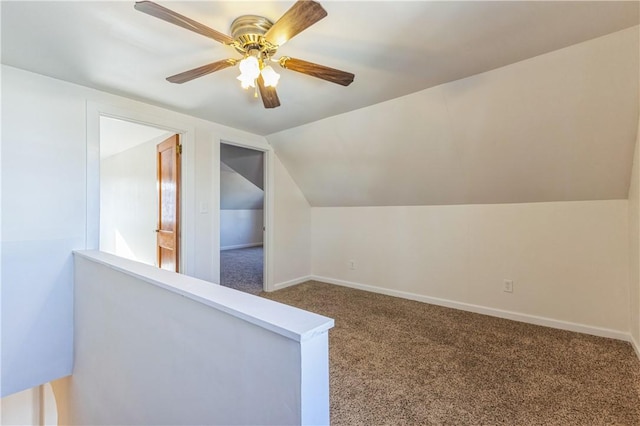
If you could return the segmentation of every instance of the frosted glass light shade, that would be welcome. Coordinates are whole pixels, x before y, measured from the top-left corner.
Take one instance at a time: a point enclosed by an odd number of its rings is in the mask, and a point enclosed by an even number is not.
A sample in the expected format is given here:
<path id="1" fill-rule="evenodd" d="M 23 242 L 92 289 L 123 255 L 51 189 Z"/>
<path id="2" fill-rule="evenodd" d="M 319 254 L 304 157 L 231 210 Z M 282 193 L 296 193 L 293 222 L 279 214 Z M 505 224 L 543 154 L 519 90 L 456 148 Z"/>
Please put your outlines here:
<path id="1" fill-rule="evenodd" d="M 255 87 L 255 79 L 247 76 L 243 74 L 242 74 L 236 78 L 241 82 L 241 86 L 244 90 L 250 87 Z"/>
<path id="2" fill-rule="evenodd" d="M 259 76 L 260 72 L 260 67 L 259 62 L 257 58 L 253 56 L 249 56 L 240 61 L 239 68 L 242 76 L 255 80 Z"/>
<path id="3" fill-rule="evenodd" d="M 265 86 L 270 87 L 276 87 L 277 83 L 278 83 L 280 76 L 279 74 L 275 72 L 271 66 L 267 66 L 262 69 L 261 73 L 264 80 Z"/>

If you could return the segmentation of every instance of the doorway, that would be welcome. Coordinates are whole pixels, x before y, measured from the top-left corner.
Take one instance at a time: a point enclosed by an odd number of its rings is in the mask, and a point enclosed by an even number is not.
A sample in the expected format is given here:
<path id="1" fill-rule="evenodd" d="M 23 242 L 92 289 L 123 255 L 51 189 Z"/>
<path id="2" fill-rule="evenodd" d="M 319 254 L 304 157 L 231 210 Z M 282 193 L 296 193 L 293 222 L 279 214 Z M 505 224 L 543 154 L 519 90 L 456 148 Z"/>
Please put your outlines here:
<path id="1" fill-rule="evenodd" d="M 265 282 L 264 273 L 265 187 L 265 152 L 226 143 L 220 143 L 220 284 L 241 291 L 257 295 L 264 290 Z"/>
<path id="2" fill-rule="evenodd" d="M 179 180 L 179 175 L 175 175 L 175 170 L 179 171 L 179 158 L 169 165 L 172 170 L 173 185 L 161 184 L 159 179 L 166 178 L 167 173 L 162 174 L 160 145 L 165 152 L 164 163 L 167 164 L 167 144 L 171 145 L 177 150 L 179 136 L 167 130 L 106 116 L 100 116 L 100 233 L 99 246 L 100 250 L 147 264 L 179 272 L 179 254 L 176 249 L 179 245 Z M 174 224 L 167 226 L 159 219 L 168 215 L 161 212 L 164 204 L 173 210 Z M 173 252 L 167 251 L 167 241 L 172 242 Z M 163 193 L 163 187 L 170 190 Z M 162 263 L 158 261 L 162 258 L 166 260 Z M 159 202 L 161 198 L 167 202 Z M 171 253 L 173 260 L 169 259 Z"/>

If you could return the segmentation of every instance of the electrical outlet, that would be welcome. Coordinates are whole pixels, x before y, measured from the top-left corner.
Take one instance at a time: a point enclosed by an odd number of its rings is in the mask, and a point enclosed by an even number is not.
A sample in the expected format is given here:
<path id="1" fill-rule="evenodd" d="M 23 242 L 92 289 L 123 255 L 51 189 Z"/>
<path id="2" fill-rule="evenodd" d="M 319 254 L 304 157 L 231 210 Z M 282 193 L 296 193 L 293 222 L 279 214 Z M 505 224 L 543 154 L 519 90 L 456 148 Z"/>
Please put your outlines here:
<path id="1" fill-rule="evenodd" d="M 503 290 L 504 292 L 513 293 L 513 280 L 511 280 L 505 279 L 503 282 Z"/>
<path id="2" fill-rule="evenodd" d="M 349 260 L 348 265 L 349 263 L 349 269 L 351 270 L 355 270 L 356 268 L 356 264 L 355 260 Z"/>

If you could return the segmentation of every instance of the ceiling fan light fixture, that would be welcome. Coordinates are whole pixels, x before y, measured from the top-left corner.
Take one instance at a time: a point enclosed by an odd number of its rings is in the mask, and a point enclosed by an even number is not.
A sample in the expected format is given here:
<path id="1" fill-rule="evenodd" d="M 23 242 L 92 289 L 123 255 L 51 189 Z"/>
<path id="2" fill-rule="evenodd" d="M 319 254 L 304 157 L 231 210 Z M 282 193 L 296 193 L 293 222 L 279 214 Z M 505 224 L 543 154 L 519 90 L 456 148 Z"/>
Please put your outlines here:
<path id="1" fill-rule="evenodd" d="M 276 87 L 280 78 L 280 76 L 271 66 L 267 66 L 262 69 L 261 74 L 263 78 L 266 87 Z"/>
<path id="2" fill-rule="evenodd" d="M 243 89 L 247 89 L 250 87 L 255 88 L 255 79 L 246 76 L 241 74 L 241 75 L 236 78 L 241 82 L 241 86 Z"/>
<path id="3" fill-rule="evenodd" d="M 258 60 L 255 56 L 248 56 L 240 61 L 239 67 L 241 74 L 242 79 L 250 79 L 255 80 L 260 74 L 260 64 Z"/>
<path id="4" fill-rule="evenodd" d="M 240 74 L 237 78 L 244 89 L 255 88 L 254 96 L 258 97 L 258 88 L 265 108 L 274 108 L 281 105 L 275 88 L 280 76 L 271 66 L 265 65 L 270 61 L 279 62 L 280 67 L 345 86 L 353 82 L 354 74 L 290 57 L 284 57 L 277 60 L 273 59 L 279 47 L 290 39 L 325 17 L 327 13 L 319 3 L 313 0 L 298 0 L 274 23 L 267 18 L 255 15 L 242 15 L 235 19 L 231 26 L 231 36 L 219 32 L 187 17 L 148 0 L 136 1 L 134 6 L 136 10 L 175 25 L 202 35 L 233 48 L 243 56 L 242 60 L 230 58 L 217 61 L 168 77 L 167 82 L 181 84 L 202 76 L 234 66 L 239 63 Z"/>

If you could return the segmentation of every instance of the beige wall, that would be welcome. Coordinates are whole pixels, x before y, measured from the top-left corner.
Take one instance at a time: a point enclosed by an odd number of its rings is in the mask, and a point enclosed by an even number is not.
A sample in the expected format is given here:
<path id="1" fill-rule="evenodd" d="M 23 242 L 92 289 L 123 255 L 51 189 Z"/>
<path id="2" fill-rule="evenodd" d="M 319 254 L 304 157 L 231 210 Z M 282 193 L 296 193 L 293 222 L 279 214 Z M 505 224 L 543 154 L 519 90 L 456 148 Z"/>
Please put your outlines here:
<path id="1" fill-rule="evenodd" d="M 628 217 L 626 200 L 563 202 L 518 204 L 398 207 L 312 208 L 312 272 L 314 276 L 340 284 L 373 286 L 372 290 L 503 316 L 507 312 L 519 314 L 507 317 L 626 339 L 629 327 L 628 300 Z M 514 293 L 503 293 L 503 279 L 514 280 Z M 355 270 L 348 267 L 351 260 L 355 261 Z"/>
<path id="2" fill-rule="evenodd" d="M 0 424 L 4 426 L 25 425 L 38 425 L 45 426 L 58 424 L 59 417 L 57 412 L 56 401 L 50 384 L 44 385 L 22 391 L 3 398 L 1 399 L 0 420 Z"/>
<path id="3" fill-rule="evenodd" d="M 629 300 L 630 318 L 630 331 L 634 346 L 639 357 L 640 357 L 640 181 L 640 146 L 640 118 L 639 120 L 638 140 L 636 143 L 633 168 L 629 191 L 629 264 L 630 296 Z"/>

